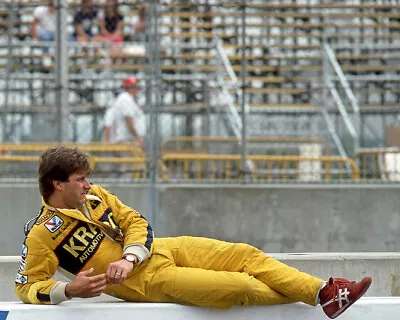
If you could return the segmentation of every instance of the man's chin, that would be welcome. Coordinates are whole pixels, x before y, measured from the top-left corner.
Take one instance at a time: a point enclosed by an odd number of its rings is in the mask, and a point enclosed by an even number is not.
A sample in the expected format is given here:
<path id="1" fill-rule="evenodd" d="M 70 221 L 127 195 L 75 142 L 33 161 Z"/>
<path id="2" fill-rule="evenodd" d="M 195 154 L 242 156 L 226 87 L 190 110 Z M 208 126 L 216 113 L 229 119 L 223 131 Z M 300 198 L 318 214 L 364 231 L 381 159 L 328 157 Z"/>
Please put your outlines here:
<path id="1" fill-rule="evenodd" d="M 79 206 L 81 206 L 85 204 L 86 198 L 87 197 L 84 197 L 80 199 L 79 202 Z"/>

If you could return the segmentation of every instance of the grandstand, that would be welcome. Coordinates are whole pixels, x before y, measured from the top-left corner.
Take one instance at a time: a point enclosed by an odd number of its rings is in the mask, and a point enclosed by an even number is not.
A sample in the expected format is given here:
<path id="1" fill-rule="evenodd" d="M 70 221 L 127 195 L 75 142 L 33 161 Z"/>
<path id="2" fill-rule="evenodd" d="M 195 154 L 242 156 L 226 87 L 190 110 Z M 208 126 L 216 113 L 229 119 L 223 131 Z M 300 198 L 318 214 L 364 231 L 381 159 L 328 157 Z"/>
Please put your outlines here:
<path id="1" fill-rule="evenodd" d="M 205 158 L 201 163 L 187 157 L 195 141 L 186 141 L 186 155 L 166 155 L 165 162 L 178 164 L 180 170 L 172 169 L 168 173 L 190 171 L 173 178 L 192 177 L 211 179 L 249 178 L 253 181 L 278 180 L 307 180 L 307 176 L 314 176 L 313 180 L 352 179 L 364 178 L 393 180 L 397 171 L 397 145 L 386 145 L 387 130 L 395 126 L 399 108 L 398 67 L 398 17 L 399 5 L 393 2 L 327 1 L 247 1 L 245 11 L 240 4 L 222 1 L 165 2 L 157 7 L 157 20 L 149 15 L 148 42 L 130 42 L 132 23 L 137 15 L 140 1 L 128 0 L 120 4 L 125 19 L 123 30 L 126 40 L 118 50 L 112 50 L 106 45 L 99 44 L 101 50 L 82 51 L 82 45 L 70 42 L 68 51 L 69 71 L 68 77 L 69 141 L 83 143 L 101 141 L 102 121 L 105 110 L 109 107 L 121 79 L 133 73 L 143 81 L 142 103 L 145 111 L 150 115 L 151 85 L 161 86 L 157 113 L 160 120 L 158 142 L 159 148 L 168 138 L 183 136 L 233 137 L 240 140 L 242 125 L 242 110 L 246 112 L 245 130 L 248 137 L 293 138 L 292 146 L 285 151 L 282 143 L 247 143 L 248 154 L 268 157 L 257 161 L 256 170 L 251 170 L 254 160 L 247 161 L 247 170 L 241 166 L 242 161 L 240 143 L 235 150 L 201 151 Z M 43 44 L 32 42 L 30 30 L 33 9 L 44 2 L 9 1 L 0 3 L 1 25 L 0 64 L 2 68 L 2 120 L 3 142 L 41 142 L 54 140 L 60 120 L 56 118 L 57 75 L 54 44 L 49 53 L 43 53 Z M 154 44 L 151 24 L 155 21 L 160 50 L 159 77 L 157 84 L 151 82 L 151 58 L 147 52 Z M 317 143 L 296 144 L 296 138 L 323 138 L 328 142 L 331 153 L 327 154 Z M 80 1 L 68 1 L 66 33 L 73 33 L 72 16 Z M 301 157 L 336 156 L 349 159 L 345 162 L 302 160 Z M 16 158 L 7 158 L 11 151 L 4 149 L 2 162 L 13 162 Z M 220 159 L 208 159 L 206 154 L 219 154 Z M 285 155 L 293 155 L 301 158 L 278 159 Z M 299 170 L 321 171 L 302 175 Z M 104 2 L 98 0 L 94 4 L 100 8 Z"/>
<path id="2" fill-rule="evenodd" d="M 240 138 L 242 125 L 241 113 L 246 110 L 245 130 L 248 137 L 280 137 L 293 138 L 293 146 L 286 151 L 281 143 L 258 144 L 248 143 L 248 153 L 266 157 L 288 155 L 300 156 L 295 159 L 266 158 L 257 162 L 258 170 L 241 173 L 241 157 L 228 158 L 240 154 L 240 146 L 226 152 L 227 159 L 204 159 L 205 165 L 181 154 L 176 159 L 170 153 L 166 162 L 180 163 L 180 171 L 190 170 L 182 176 L 188 177 L 251 177 L 256 180 L 304 179 L 295 171 L 308 169 L 325 171 L 314 175 L 316 180 L 329 180 L 332 175 L 342 178 L 358 179 L 359 173 L 353 174 L 350 164 L 330 166 L 336 161 L 301 161 L 301 156 L 312 157 L 327 156 L 317 143 L 296 144 L 296 139 L 321 137 L 329 142 L 330 156 L 340 156 L 355 162 L 364 179 L 395 177 L 397 172 L 388 175 L 388 170 L 397 171 L 397 148 L 391 148 L 389 154 L 385 151 L 386 130 L 396 125 L 399 98 L 397 54 L 399 25 L 397 17 L 399 6 L 392 3 L 345 1 L 338 2 L 316 1 L 246 2 L 245 10 L 238 4 L 225 1 L 166 2 L 158 6 L 157 20 L 149 18 L 150 23 L 156 21 L 160 50 L 160 99 L 157 111 L 160 122 L 159 146 L 170 137 L 189 136 L 230 137 Z M 56 118 L 56 83 L 55 47 L 46 54 L 41 49 L 43 44 L 32 42 L 30 31 L 33 9 L 42 2 L 9 1 L 1 4 L 0 12 L 2 16 L 0 63 L 3 67 L 2 116 L 3 142 L 40 142 L 53 140 L 60 120 Z M 135 73 L 145 84 L 141 101 L 145 110 L 150 114 L 150 57 L 146 52 L 152 46 L 149 26 L 148 42 L 129 42 L 130 27 L 138 12 L 139 1 L 124 1 L 121 6 L 124 17 L 124 34 L 127 40 L 119 50 L 109 51 L 107 45 L 87 53 L 77 43 L 69 43 L 68 57 L 69 63 L 68 101 L 70 117 L 69 141 L 88 143 L 101 140 L 102 117 L 121 79 Z M 79 5 L 79 1 L 68 1 L 66 33 L 72 34 L 72 14 Z M 362 159 L 357 158 L 368 151 L 359 148 L 378 148 Z M 3 157 L 2 162 L 13 162 L 11 158 Z M 101 7 L 102 1 L 95 1 L 95 5 Z M 187 141 L 185 146 L 193 146 L 193 142 Z M 217 153 L 223 158 L 223 152 L 220 148 Z M 202 154 L 210 154 L 209 150 L 203 150 Z M 12 150 L 4 150 L 4 156 Z"/>

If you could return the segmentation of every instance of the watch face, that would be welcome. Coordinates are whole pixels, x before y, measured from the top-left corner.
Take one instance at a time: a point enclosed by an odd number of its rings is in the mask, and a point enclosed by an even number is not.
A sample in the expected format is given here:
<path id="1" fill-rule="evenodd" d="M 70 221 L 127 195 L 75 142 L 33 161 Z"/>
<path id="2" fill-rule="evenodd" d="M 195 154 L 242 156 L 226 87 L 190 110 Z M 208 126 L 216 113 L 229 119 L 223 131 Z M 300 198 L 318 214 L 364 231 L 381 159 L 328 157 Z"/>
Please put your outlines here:
<path id="1" fill-rule="evenodd" d="M 128 255 L 123 257 L 125 258 L 124 259 L 130 262 L 134 262 L 137 260 L 133 257 L 135 256 Z"/>

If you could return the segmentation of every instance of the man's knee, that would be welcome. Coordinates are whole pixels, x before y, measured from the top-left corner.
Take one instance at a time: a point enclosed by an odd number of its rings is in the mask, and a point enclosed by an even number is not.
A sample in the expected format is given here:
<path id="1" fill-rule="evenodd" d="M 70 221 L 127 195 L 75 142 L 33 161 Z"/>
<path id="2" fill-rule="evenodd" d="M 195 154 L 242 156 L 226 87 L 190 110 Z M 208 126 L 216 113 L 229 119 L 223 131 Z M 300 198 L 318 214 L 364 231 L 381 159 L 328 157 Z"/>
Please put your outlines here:
<path id="1" fill-rule="evenodd" d="M 260 250 L 255 247 L 248 244 L 242 243 L 237 243 L 235 246 L 235 250 L 237 250 L 242 256 L 243 257 L 250 258 L 255 256 L 256 255 L 263 254 L 261 250 Z"/>

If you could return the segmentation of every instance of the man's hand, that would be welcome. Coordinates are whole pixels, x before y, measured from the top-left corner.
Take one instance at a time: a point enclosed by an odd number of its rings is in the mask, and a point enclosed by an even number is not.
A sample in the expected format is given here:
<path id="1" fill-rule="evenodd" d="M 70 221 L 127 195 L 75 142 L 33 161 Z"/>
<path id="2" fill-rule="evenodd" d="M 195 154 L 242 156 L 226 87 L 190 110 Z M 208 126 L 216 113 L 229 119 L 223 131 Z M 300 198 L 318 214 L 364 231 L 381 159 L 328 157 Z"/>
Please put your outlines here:
<path id="1" fill-rule="evenodd" d="M 139 147 L 144 151 L 146 147 L 146 143 L 144 139 L 141 137 L 139 137 L 138 140 Z"/>
<path id="2" fill-rule="evenodd" d="M 124 259 L 123 259 L 116 261 L 109 264 L 106 274 L 107 283 L 112 284 L 122 284 L 125 280 L 128 273 L 133 269 L 134 265 L 135 264 Z"/>
<path id="3" fill-rule="evenodd" d="M 66 285 L 65 292 L 66 296 L 70 298 L 76 297 L 85 298 L 89 298 L 93 297 L 100 296 L 105 289 L 107 284 L 106 276 L 105 274 L 101 274 L 94 276 L 90 277 L 89 275 L 93 272 L 93 268 L 81 272 L 77 275 L 75 279 L 70 282 Z"/>

